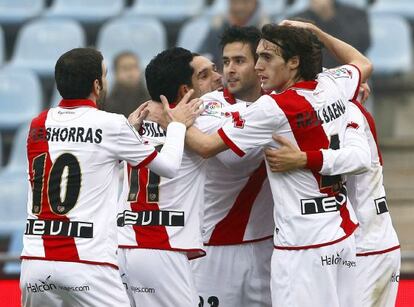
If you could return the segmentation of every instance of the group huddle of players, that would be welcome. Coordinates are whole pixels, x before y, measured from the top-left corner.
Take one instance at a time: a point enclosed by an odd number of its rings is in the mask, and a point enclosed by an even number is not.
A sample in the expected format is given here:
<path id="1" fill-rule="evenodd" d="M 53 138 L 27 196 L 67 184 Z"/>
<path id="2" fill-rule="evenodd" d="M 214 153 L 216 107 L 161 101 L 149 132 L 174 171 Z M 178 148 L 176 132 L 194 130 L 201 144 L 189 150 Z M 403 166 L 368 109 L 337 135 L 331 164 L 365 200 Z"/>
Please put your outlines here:
<path id="1" fill-rule="evenodd" d="M 372 71 L 371 62 L 354 48 L 322 31 L 313 24 L 297 21 L 283 21 L 280 25 L 268 24 L 260 30 L 253 27 L 229 27 L 220 39 L 223 52 L 223 77 L 209 59 L 182 48 L 170 48 L 155 56 L 145 69 L 146 85 L 153 100 L 142 105 L 127 118 L 99 110 L 106 90 L 106 70 L 101 53 L 91 48 L 72 49 L 60 57 L 54 70 L 58 89 L 63 98 L 58 107 L 44 111 L 32 121 L 28 137 L 28 170 L 29 176 L 28 217 L 25 231 L 20 284 L 23 306 L 197 306 L 248 307 L 279 306 L 283 307 L 394 306 L 398 287 L 400 264 L 399 242 L 389 215 L 382 177 L 382 159 L 377 144 L 374 119 L 357 100 L 361 84 L 367 81 Z M 327 69 L 322 68 L 321 46 L 328 49 L 343 66 Z"/>

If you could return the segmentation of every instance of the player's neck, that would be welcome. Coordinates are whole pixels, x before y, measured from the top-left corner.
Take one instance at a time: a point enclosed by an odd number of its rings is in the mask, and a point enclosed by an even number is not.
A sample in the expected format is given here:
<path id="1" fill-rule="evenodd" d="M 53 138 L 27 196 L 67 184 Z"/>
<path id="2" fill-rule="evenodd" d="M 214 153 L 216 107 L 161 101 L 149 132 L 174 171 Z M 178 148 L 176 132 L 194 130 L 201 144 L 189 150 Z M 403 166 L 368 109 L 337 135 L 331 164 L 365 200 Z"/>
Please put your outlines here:
<path id="1" fill-rule="evenodd" d="M 87 97 L 87 99 L 92 101 L 96 104 L 94 105 L 97 105 L 96 96 L 92 93 Z"/>
<path id="2" fill-rule="evenodd" d="M 234 96 L 236 99 L 248 102 L 253 102 L 260 98 L 262 94 L 262 89 L 260 83 L 256 83 L 254 87 L 250 88 L 247 88 L 242 91 L 238 92 L 240 93 L 235 93 Z"/>

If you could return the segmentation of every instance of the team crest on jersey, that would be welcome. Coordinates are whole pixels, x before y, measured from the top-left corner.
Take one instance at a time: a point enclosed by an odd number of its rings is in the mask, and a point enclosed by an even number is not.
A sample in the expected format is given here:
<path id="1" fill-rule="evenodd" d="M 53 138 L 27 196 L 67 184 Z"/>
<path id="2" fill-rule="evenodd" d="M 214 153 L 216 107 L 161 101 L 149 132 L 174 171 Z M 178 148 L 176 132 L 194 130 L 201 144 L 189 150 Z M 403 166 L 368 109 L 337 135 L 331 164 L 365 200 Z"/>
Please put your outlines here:
<path id="1" fill-rule="evenodd" d="M 333 77 L 336 78 L 352 78 L 353 74 L 352 71 L 344 67 L 340 67 L 342 68 L 333 69 L 329 69 L 325 71 L 327 73 Z"/>
<path id="2" fill-rule="evenodd" d="M 215 101 L 210 101 L 205 104 L 204 105 L 204 110 L 202 114 L 200 115 L 205 116 L 215 116 L 220 117 L 222 107 L 223 107 L 221 102 Z"/>

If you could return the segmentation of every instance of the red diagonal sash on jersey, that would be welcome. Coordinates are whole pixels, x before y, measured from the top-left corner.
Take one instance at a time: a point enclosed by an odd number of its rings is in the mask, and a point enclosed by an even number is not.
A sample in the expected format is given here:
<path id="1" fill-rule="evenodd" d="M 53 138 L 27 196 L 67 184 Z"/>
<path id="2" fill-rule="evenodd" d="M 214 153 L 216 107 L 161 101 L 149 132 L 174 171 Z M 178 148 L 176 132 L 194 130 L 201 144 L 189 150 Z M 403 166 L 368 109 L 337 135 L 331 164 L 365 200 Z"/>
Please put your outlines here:
<path id="1" fill-rule="evenodd" d="M 165 226 L 138 226 L 134 225 L 133 227 L 137 244 L 138 247 L 145 248 L 150 248 L 171 249 L 171 246 L 169 242 L 169 237 Z M 143 167 L 134 170 L 138 172 L 138 181 L 139 187 L 138 192 L 137 201 L 131 203 L 131 209 L 135 212 L 160 210 L 158 203 L 154 202 L 148 202 L 147 187 L 149 183 L 149 176 L 150 170 L 145 167 Z M 128 175 L 130 179 L 133 168 L 128 164 Z"/>
<path id="2" fill-rule="evenodd" d="M 322 124 L 316 115 L 315 111 L 312 106 L 303 96 L 299 95 L 293 90 L 289 90 L 279 95 L 271 95 L 271 96 L 284 113 L 289 122 L 292 132 L 301 151 L 311 151 L 328 148 L 330 142 L 322 126 Z M 346 205 L 342 205 L 340 208 L 340 215 L 342 219 L 341 227 L 347 235 L 352 233 L 357 226 L 352 221 Z M 321 175 L 316 171 L 311 171 L 320 188 L 320 192 L 332 195 L 331 189 L 321 188 Z M 304 116 L 308 118 L 312 121 L 304 125 L 298 125 L 297 119 L 299 114 L 314 114 L 314 117 Z"/>
<path id="3" fill-rule="evenodd" d="M 29 173 L 31 185 L 33 189 L 34 179 L 33 162 L 35 158 L 43 154 L 46 154 L 45 164 L 44 168 L 43 187 L 41 194 L 41 210 L 38 216 L 39 219 L 51 220 L 70 221 L 65 215 L 57 215 L 51 211 L 51 207 L 49 202 L 48 191 L 49 174 L 52 166 L 52 162 L 50 156 L 48 143 L 45 137 L 36 137 L 29 132 L 29 135 L 27 143 L 27 149 L 29 165 Z M 79 260 L 79 256 L 74 237 L 57 236 L 43 235 L 42 237 L 46 259 L 66 261 L 74 261 Z M 45 124 L 48 112 L 49 111 L 45 111 L 36 118 L 31 123 L 30 131 L 42 131 L 46 133 Z"/>
<path id="4" fill-rule="evenodd" d="M 250 177 L 246 184 L 240 192 L 233 205 L 226 217 L 217 224 L 211 236 L 208 245 L 234 244 L 238 244 L 243 241 L 245 232 L 253 205 L 263 185 L 263 183 L 267 177 L 266 172 L 265 162 L 263 161 Z"/>
<path id="5" fill-rule="evenodd" d="M 381 165 L 383 165 L 383 162 L 382 155 L 379 148 L 377 138 L 376 127 L 375 122 L 373 117 L 358 101 L 354 100 L 351 101 L 360 109 L 360 110 L 366 119 L 369 125 L 370 130 L 374 138 L 376 144 L 378 155 L 380 162 Z"/>

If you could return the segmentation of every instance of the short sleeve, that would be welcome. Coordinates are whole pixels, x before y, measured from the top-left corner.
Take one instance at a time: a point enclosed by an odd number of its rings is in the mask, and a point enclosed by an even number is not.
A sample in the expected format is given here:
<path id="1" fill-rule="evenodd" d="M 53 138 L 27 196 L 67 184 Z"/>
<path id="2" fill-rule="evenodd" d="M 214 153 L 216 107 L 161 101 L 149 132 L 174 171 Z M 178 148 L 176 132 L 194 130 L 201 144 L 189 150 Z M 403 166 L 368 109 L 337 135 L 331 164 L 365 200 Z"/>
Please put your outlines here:
<path id="1" fill-rule="evenodd" d="M 130 165 L 135 166 L 139 165 L 141 167 L 146 165 L 152 161 L 156 156 L 157 152 L 153 146 L 149 144 L 145 143 L 136 130 L 126 120 L 122 121 L 119 134 L 114 145 L 114 150 L 116 154 L 117 159 L 127 161 Z"/>
<path id="2" fill-rule="evenodd" d="M 223 103 L 222 103 L 217 99 L 213 96 L 207 94 L 202 97 L 204 110 L 200 116 L 195 120 L 194 126 L 204 133 L 211 134 L 215 132 L 224 124 L 226 119 L 222 114 L 224 109 Z"/>
<path id="3" fill-rule="evenodd" d="M 227 146 L 234 151 L 237 155 L 242 156 L 250 149 L 264 146 L 272 142 L 272 135 L 277 129 L 282 121 L 283 114 L 272 97 L 264 95 L 238 116 L 234 116 L 231 121 L 227 122 L 223 127 L 218 130 L 219 135 Z"/>
<path id="4" fill-rule="evenodd" d="M 330 69 L 327 69 L 318 75 L 318 79 L 321 80 L 327 78 L 335 83 L 336 86 L 341 90 L 343 95 L 349 100 L 353 100 L 357 98 L 359 90 L 361 79 L 361 74 L 359 68 L 353 65 L 349 64 L 350 65 L 345 65 Z"/>

